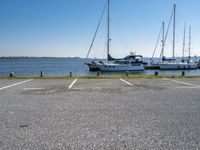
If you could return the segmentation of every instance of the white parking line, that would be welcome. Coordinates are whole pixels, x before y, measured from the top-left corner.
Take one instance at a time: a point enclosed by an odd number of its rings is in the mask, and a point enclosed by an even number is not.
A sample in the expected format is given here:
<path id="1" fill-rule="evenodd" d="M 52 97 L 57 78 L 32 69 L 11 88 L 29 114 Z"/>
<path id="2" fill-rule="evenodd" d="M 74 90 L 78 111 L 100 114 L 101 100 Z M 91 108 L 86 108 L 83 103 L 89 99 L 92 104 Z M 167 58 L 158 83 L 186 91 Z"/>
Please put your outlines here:
<path id="1" fill-rule="evenodd" d="M 134 85 L 129 82 L 123 79 L 120 79 L 121 81 L 127 84 L 132 87 Z"/>
<path id="2" fill-rule="evenodd" d="M 71 89 L 77 81 L 79 79 L 75 79 L 69 86 L 68 89 Z"/>
<path id="3" fill-rule="evenodd" d="M 188 85 L 195 87 L 200 88 L 200 85 L 197 85 L 185 82 L 179 81 L 176 80 L 163 78 L 163 80 L 165 80 L 177 83 Z"/>
<path id="4" fill-rule="evenodd" d="M 34 79 L 29 79 L 31 80 L 27 80 L 20 82 L 10 85 L 3 87 L 0 88 L 0 91 L 5 89 L 19 85 L 24 83 L 32 81 Z"/>
<path id="5" fill-rule="evenodd" d="M 200 87 L 187 86 L 178 86 L 175 88 L 180 89 L 196 89 L 200 88 Z"/>

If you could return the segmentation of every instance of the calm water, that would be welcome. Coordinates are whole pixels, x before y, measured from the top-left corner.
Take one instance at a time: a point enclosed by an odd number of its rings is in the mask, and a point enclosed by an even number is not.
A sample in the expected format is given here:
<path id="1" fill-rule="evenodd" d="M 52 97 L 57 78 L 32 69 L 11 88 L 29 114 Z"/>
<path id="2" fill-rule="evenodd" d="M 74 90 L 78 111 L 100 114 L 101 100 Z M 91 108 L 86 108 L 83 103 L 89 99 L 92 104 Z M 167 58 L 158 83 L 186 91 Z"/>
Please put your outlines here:
<path id="1" fill-rule="evenodd" d="M 69 76 L 69 72 L 73 72 L 73 75 L 80 76 L 92 76 L 97 74 L 94 72 L 90 72 L 87 67 L 88 66 L 84 65 L 84 59 L 79 59 L 59 58 L 10 58 L 8 59 L 0 59 L 0 76 L 8 76 L 10 72 L 14 72 L 18 76 L 38 76 L 40 75 L 40 71 L 43 71 L 44 76 Z M 200 75 L 200 70 L 187 70 L 188 71 L 185 71 L 186 75 Z M 176 74 L 180 75 L 182 71 L 159 71 L 160 74 Z M 154 74 L 154 70 L 147 70 L 143 72 L 133 72 L 131 73 L 140 74 Z M 114 74 L 112 73 L 100 73 L 103 74 Z M 120 74 L 124 73 L 125 72 L 121 72 Z"/>

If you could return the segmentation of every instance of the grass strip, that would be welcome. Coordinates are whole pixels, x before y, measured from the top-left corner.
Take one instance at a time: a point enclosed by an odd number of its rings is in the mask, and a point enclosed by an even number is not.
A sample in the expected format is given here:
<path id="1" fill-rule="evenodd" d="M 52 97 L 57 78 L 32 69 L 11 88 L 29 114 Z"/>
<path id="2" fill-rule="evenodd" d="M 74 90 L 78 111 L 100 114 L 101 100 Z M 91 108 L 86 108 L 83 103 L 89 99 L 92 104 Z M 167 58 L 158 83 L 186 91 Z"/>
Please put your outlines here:
<path id="1" fill-rule="evenodd" d="M 1 80 L 6 79 L 111 79 L 128 78 L 200 78 L 200 76 L 188 76 L 184 75 L 186 76 L 178 75 L 157 75 L 159 76 L 151 75 L 137 75 L 131 74 L 127 76 L 123 74 L 124 75 L 108 75 L 92 76 L 71 76 L 73 77 L 67 76 L 45 76 L 41 77 L 33 76 L 23 76 L 7 77 L 0 77 Z"/>

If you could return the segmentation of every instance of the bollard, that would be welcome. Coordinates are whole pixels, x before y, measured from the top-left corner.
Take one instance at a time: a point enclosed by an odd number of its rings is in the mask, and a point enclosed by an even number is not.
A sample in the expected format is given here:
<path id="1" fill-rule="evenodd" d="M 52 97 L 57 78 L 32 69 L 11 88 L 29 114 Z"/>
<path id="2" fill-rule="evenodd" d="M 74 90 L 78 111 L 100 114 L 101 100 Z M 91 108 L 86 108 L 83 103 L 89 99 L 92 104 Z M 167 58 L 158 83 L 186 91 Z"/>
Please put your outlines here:
<path id="1" fill-rule="evenodd" d="M 158 76 L 159 75 L 158 71 L 155 71 L 155 76 Z"/>
<path id="2" fill-rule="evenodd" d="M 70 72 L 70 77 L 72 77 L 72 72 Z"/>
<path id="3" fill-rule="evenodd" d="M 183 70 L 182 72 L 182 76 L 185 76 L 185 72 Z"/>
<path id="4" fill-rule="evenodd" d="M 43 77 L 43 72 L 41 70 L 40 74 L 40 77 Z"/>
<path id="5" fill-rule="evenodd" d="M 100 72 L 98 70 L 97 72 L 97 77 L 101 76 L 100 75 Z"/>
<path id="6" fill-rule="evenodd" d="M 129 76 L 129 71 L 126 71 L 126 76 Z"/>
<path id="7" fill-rule="evenodd" d="M 13 72 L 11 72 L 9 76 L 11 77 L 15 77 L 15 73 Z"/>

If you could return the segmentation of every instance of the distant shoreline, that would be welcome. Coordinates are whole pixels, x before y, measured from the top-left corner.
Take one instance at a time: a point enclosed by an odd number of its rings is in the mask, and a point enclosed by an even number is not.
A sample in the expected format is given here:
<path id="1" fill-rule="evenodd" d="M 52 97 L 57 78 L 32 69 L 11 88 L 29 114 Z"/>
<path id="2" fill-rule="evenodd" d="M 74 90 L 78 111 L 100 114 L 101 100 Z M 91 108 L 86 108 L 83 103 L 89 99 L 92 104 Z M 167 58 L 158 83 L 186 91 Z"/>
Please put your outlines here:
<path id="1" fill-rule="evenodd" d="M 21 59 L 25 58 L 36 59 L 43 59 L 41 58 L 48 59 L 84 59 L 86 58 L 78 57 L 54 57 L 40 56 L 42 57 L 38 56 L 0 56 L 0 59 Z M 103 60 L 107 58 L 87 58 L 90 60 L 98 59 L 99 60 Z M 196 58 L 194 57 L 199 58 L 200 56 L 194 56 L 190 58 Z M 144 57 L 143 58 L 149 59 L 152 57 Z M 176 57 L 177 59 L 181 59 L 183 57 Z M 154 59 L 159 59 L 159 57 L 155 57 Z"/>
<path id="2" fill-rule="evenodd" d="M 77 57 L 44 57 L 46 56 L 42 57 L 44 56 L 39 57 L 38 55 L 38 57 L 34 56 L 1 56 L 0 59 L 16 59 L 29 58 L 39 59 L 44 58 L 49 59 L 53 58 L 56 59 L 54 58 L 61 59 L 83 59 L 85 58 Z"/>

